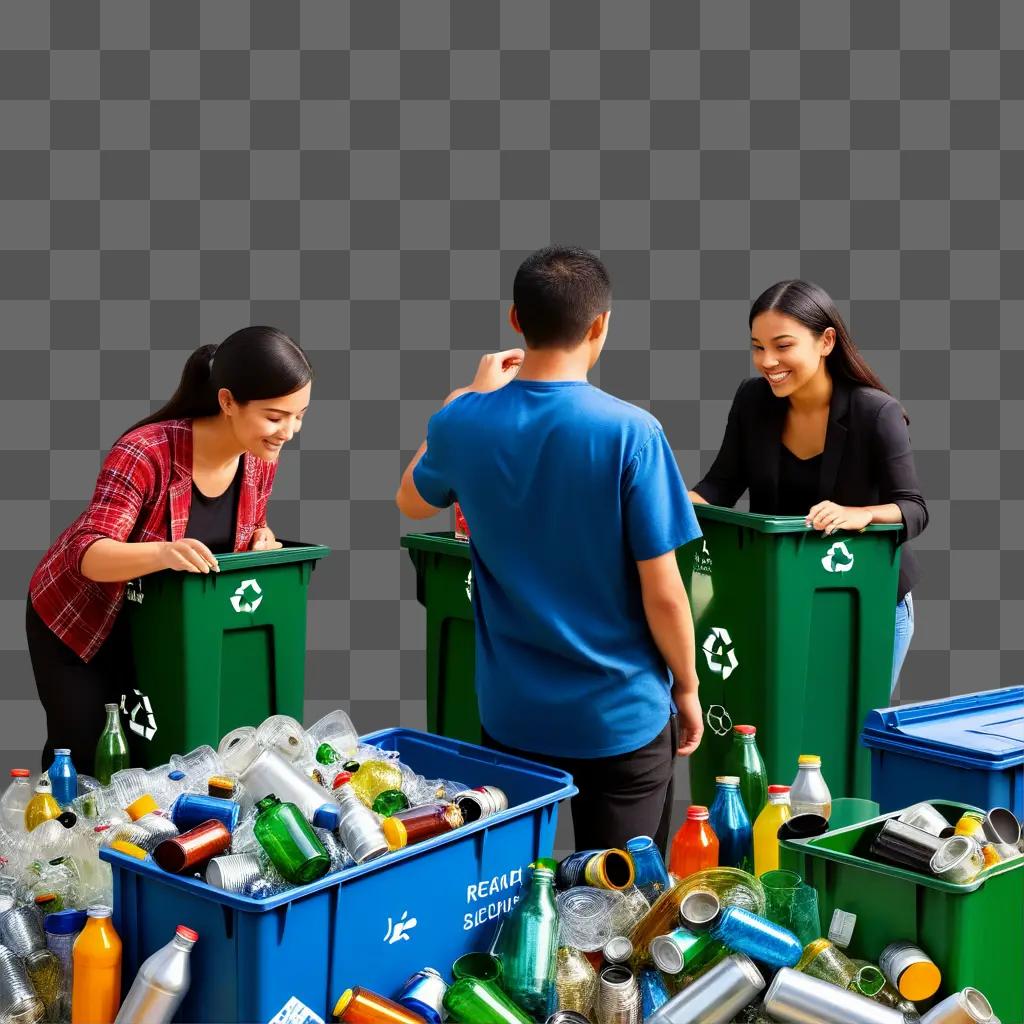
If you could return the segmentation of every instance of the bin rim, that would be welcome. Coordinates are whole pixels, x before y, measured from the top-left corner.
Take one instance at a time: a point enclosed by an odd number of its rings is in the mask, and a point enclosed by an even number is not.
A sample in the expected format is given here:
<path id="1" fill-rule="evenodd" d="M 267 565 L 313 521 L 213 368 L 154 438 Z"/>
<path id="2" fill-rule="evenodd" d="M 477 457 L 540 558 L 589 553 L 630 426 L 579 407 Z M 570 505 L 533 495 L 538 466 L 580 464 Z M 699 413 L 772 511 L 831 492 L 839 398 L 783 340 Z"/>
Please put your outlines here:
<path id="1" fill-rule="evenodd" d="M 414 532 L 402 536 L 400 543 L 402 547 L 414 551 L 430 551 L 460 557 L 468 560 L 470 556 L 470 541 L 456 538 L 453 531 L 440 531 L 425 533 Z"/>
<path id="2" fill-rule="evenodd" d="M 828 831 L 822 835 L 805 839 L 779 839 L 780 847 L 801 855 L 810 849 L 817 858 L 851 866 L 890 878 L 895 877 L 928 888 L 946 893 L 963 895 L 975 892 L 994 877 L 1009 873 L 1024 866 L 1024 857 L 1020 857 L 983 871 L 979 877 L 969 884 L 957 884 L 900 867 L 870 860 L 854 854 L 818 846 L 817 842 L 825 838 L 869 826 L 899 816 L 909 807 L 883 814 L 871 819 Z M 923 802 L 963 810 L 983 810 L 974 805 L 935 798 Z"/>
<path id="3" fill-rule="evenodd" d="M 705 519 L 743 527 L 767 534 L 779 534 L 798 533 L 808 535 L 818 534 L 805 525 L 804 516 L 790 516 L 768 515 L 739 511 L 729 507 L 706 504 L 693 504 L 698 521 Z M 871 524 L 863 532 L 869 534 L 895 532 L 903 529 L 903 524 Z M 831 535 L 835 539 L 857 535 L 858 531 L 844 531 Z"/>
<path id="4" fill-rule="evenodd" d="M 316 561 L 328 556 L 331 552 L 331 548 L 323 545 L 282 540 L 283 547 L 279 549 L 225 553 L 216 556 L 221 571 L 265 567 L 300 562 Z M 174 570 L 165 570 L 165 572 L 174 572 Z"/>
<path id="5" fill-rule="evenodd" d="M 340 885 L 447 843 L 454 839 L 480 832 L 497 823 L 512 820 L 575 796 L 578 792 L 570 774 L 533 761 L 411 728 L 397 727 L 372 732 L 360 737 L 360 742 L 375 745 L 377 741 L 394 738 L 397 743 L 405 736 L 429 740 L 433 746 L 444 745 L 453 754 L 465 748 L 478 759 L 481 755 L 505 766 L 524 769 L 560 785 L 557 790 L 428 840 L 385 855 L 362 865 L 357 865 L 327 874 L 313 883 L 293 887 L 282 893 L 265 899 L 256 899 L 226 892 L 192 878 L 170 873 L 158 867 L 149 855 L 144 861 L 105 847 L 99 850 L 100 859 L 136 874 L 157 877 L 166 884 L 190 895 L 238 910 L 253 913 L 266 913 L 336 885 Z"/>

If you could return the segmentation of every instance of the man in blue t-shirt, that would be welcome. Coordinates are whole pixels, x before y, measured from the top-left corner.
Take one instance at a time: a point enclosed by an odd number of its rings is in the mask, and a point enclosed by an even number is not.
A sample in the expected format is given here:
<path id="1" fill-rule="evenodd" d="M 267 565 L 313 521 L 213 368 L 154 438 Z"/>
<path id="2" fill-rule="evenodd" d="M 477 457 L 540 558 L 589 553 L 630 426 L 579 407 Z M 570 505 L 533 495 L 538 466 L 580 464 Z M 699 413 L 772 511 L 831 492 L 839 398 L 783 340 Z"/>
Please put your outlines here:
<path id="1" fill-rule="evenodd" d="M 695 750 L 704 731 L 697 689 L 693 625 L 674 550 L 701 535 L 686 489 L 663 429 L 653 416 L 590 385 L 586 378 L 605 345 L 610 315 L 611 285 L 602 261 L 583 249 L 554 247 L 531 254 L 516 273 L 510 321 L 527 347 L 484 356 L 471 386 L 455 390 L 429 422 L 426 441 L 404 473 L 396 499 L 400 511 L 415 519 L 428 518 L 458 500 L 470 526 L 476 644 L 476 684 L 485 743 L 572 771 L 580 793 L 571 804 L 577 849 L 620 847 L 633 836 L 652 835 L 664 853 L 671 815 L 673 758 Z"/>

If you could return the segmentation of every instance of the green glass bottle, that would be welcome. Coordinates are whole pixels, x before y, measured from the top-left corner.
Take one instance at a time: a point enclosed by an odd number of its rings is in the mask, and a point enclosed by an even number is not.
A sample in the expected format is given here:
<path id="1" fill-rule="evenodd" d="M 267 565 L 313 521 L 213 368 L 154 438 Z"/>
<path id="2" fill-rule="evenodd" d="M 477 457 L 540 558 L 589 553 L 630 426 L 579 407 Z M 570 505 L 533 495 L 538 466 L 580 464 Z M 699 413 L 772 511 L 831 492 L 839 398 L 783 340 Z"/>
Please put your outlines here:
<path id="1" fill-rule="evenodd" d="M 97 744 L 94 769 L 97 780 L 104 786 L 109 785 L 113 774 L 130 766 L 128 746 L 119 718 L 119 709 L 117 703 L 107 703 L 105 709 L 107 718 L 105 726 Z"/>
<path id="2" fill-rule="evenodd" d="M 330 765 L 342 760 L 341 756 L 337 752 L 330 743 L 324 742 L 318 746 L 316 753 L 316 760 L 323 765 Z"/>
<path id="3" fill-rule="evenodd" d="M 372 807 L 373 812 L 386 818 L 409 808 L 409 802 L 402 790 L 384 790 L 375 800 Z"/>
<path id="4" fill-rule="evenodd" d="M 468 977 L 457 980 L 448 987 L 443 998 L 444 1006 L 453 1020 L 467 1024 L 529 1024 L 538 1019 L 527 1015 L 493 982 Z"/>
<path id="5" fill-rule="evenodd" d="M 288 880 L 296 884 L 306 884 L 321 878 L 330 868 L 330 857 L 319 838 L 294 804 L 281 802 L 273 793 L 258 802 L 256 806 L 258 814 L 254 827 L 254 835 L 278 871 Z"/>
<path id="6" fill-rule="evenodd" d="M 735 725 L 733 731 L 731 745 L 728 756 L 727 773 L 736 776 L 740 779 L 740 794 L 751 822 L 755 821 L 767 802 L 767 789 L 768 783 L 765 765 L 756 743 L 756 727 L 749 725 Z"/>
<path id="7" fill-rule="evenodd" d="M 533 869 L 529 887 L 503 921 L 497 951 L 502 963 L 501 986 L 511 999 L 536 1020 L 545 1020 L 552 1004 L 559 940 L 559 923 L 554 891 L 555 873 L 548 868 L 538 866 Z"/>

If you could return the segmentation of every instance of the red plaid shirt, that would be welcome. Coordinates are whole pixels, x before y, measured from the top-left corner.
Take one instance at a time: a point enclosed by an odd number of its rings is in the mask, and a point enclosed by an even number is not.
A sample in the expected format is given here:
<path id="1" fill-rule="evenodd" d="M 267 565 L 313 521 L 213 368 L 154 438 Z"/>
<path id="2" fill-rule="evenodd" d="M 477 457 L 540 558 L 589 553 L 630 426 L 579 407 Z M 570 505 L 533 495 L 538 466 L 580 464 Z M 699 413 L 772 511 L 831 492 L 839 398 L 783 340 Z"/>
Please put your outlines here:
<path id="1" fill-rule="evenodd" d="M 80 571 L 81 561 L 90 544 L 105 537 L 122 542 L 145 542 L 183 539 L 188 524 L 192 491 L 192 420 L 184 419 L 159 422 L 131 431 L 115 443 L 102 466 L 90 505 L 56 540 L 34 571 L 29 589 L 32 605 L 49 628 L 87 663 L 96 654 L 110 632 L 124 599 L 125 583 L 100 583 L 87 579 Z M 245 452 L 243 479 L 239 498 L 234 551 L 248 550 L 255 529 L 266 525 L 266 508 L 278 464 Z"/>

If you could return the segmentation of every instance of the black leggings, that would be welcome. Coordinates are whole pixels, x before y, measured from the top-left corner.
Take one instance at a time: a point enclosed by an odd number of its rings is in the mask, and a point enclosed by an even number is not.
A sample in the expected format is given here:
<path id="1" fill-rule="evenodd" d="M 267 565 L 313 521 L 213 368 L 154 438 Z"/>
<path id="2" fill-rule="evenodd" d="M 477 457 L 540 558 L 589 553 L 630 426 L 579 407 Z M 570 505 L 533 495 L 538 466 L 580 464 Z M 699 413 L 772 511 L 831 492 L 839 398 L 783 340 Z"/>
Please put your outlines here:
<path id="1" fill-rule="evenodd" d="M 484 746 L 516 755 L 571 773 L 579 792 L 571 801 L 576 850 L 623 848 L 629 839 L 639 836 L 651 836 L 664 856 L 668 842 L 674 791 L 673 767 L 678 743 L 678 719 L 673 715 L 660 734 L 649 744 L 631 753 L 596 759 L 562 758 L 508 748 L 483 731 Z"/>
<path id="2" fill-rule="evenodd" d="M 131 693 L 135 678 L 130 635 L 127 621 L 120 615 L 107 639 L 89 663 L 85 662 L 51 631 L 28 600 L 26 612 L 26 631 L 30 656 L 38 693 L 47 718 L 47 739 L 42 755 L 42 770 L 47 770 L 52 762 L 54 747 L 70 747 L 72 760 L 78 772 L 93 776 L 96 746 L 105 724 L 105 703 L 121 703 L 122 694 Z"/>

